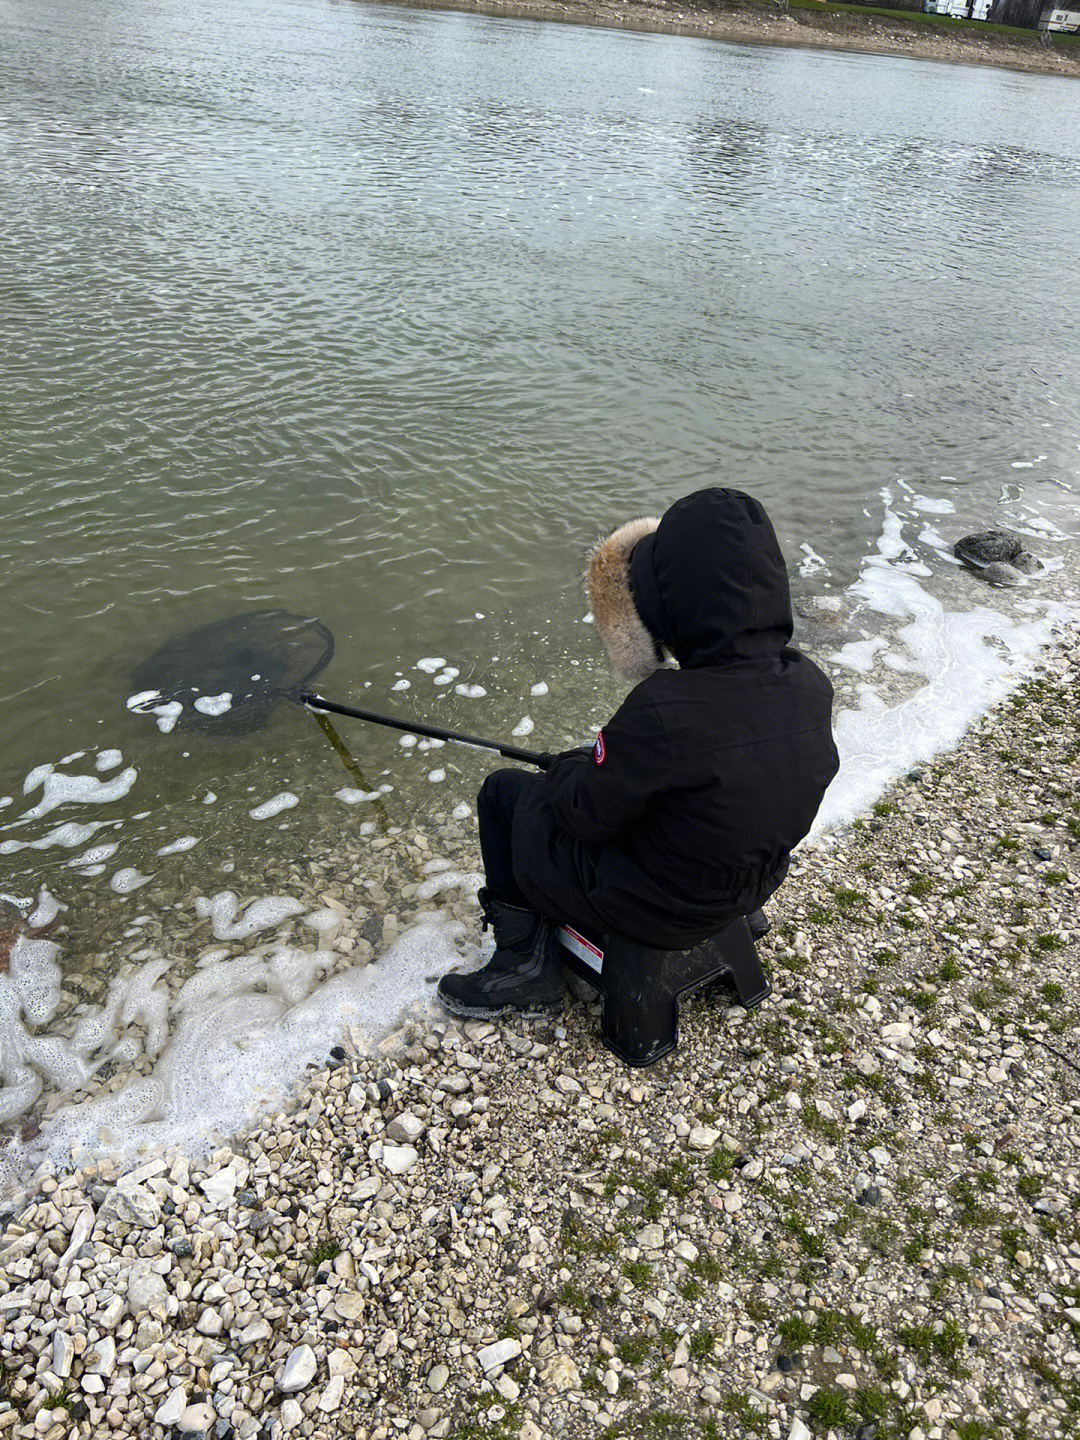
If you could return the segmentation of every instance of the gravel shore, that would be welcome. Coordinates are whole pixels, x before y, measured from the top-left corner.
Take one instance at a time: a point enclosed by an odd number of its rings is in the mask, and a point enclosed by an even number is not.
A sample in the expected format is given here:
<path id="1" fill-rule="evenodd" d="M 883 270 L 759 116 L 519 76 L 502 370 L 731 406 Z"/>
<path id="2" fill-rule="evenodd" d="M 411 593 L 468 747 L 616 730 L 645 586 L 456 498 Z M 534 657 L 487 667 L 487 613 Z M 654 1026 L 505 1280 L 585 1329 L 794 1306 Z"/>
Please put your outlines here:
<path id="1" fill-rule="evenodd" d="M 122 1172 L 108 1163 L 65 1174 L 43 1166 L 27 1191 L 0 1204 L 0 1440 L 94 1437 L 355 1437 L 359 1440 L 670 1436 L 948 1440 L 1076 1435 L 1080 1419 L 1080 976 L 1076 965 L 1080 887 L 1080 642 L 1070 633 L 1034 678 L 968 734 L 960 750 L 910 774 L 841 836 L 803 851 L 769 911 L 774 928 L 760 948 L 774 981 L 774 997 L 750 1016 L 720 990 L 687 1005 L 678 1053 L 651 1070 L 632 1073 L 599 1048 L 595 1008 L 574 1000 L 558 1022 L 458 1023 L 432 1017 L 411 1021 L 367 1054 L 347 1036 L 290 1107 L 199 1161 L 167 1153 Z"/>
<path id="2" fill-rule="evenodd" d="M 715 4 L 676 0 L 393 0 L 396 4 L 425 9 L 442 9 L 513 18 L 550 21 L 721 40 L 729 43 L 779 45 L 892 55 L 955 63 L 988 65 L 1034 73 L 1080 77 L 1080 45 L 1045 43 L 1037 32 L 1008 34 L 966 25 L 933 26 L 904 18 L 902 14 L 867 14 L 813 7 L 788 8 L 785 0 L 721 0 Z"/>

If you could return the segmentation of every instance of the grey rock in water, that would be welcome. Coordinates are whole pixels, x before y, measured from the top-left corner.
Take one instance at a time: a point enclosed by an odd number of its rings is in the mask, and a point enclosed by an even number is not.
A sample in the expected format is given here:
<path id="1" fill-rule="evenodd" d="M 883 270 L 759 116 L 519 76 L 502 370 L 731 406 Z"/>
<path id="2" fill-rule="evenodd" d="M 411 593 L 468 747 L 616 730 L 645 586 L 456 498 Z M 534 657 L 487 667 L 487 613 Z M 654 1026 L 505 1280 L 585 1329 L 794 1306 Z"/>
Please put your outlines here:
<path id="1" fill-rule="evenodd" d="M 966 564 L 981 570 L 994 563 L 1011 564 L 1024 553 L 1021 539 L 1011 532 L 1000 530 L 990 530 L 963 537 L 953 547 L 953 554 Z"/>

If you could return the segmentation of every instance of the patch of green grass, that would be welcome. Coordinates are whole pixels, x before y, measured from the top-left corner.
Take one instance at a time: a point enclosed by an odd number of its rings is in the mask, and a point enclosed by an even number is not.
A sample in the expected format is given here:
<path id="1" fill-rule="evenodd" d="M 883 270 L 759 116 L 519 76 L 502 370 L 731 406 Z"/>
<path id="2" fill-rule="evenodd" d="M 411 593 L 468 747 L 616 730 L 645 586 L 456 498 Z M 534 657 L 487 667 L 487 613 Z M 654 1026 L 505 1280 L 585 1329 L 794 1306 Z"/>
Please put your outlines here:
<path id="1" fill-rule="evenodd" d="M 1042 880 L 1045 885 L 1057 886 L 1066 882 L 1069 877 L 1067 872 L 1058 870 L 1049 870 L 1043 873 Z"/>
<path id="2" fill-rule="evenodd" d="M 618 1346 L 617 1351 L 618 1357 L 624 1364 L 636 1367 L 643 1363 L 649 1353 L 650 1343 L 647 1337 L 640 1335 L 625 1338 Z"/>
<path id="3" fill-rule="evenodd" d="M 722 1146 L 715 1149 L 711 1154 L 708 1159 L 706 1168 L 710 1178 L 716 1181 L 727 1181 L 733 1173 L 735 1161 L 738 1157 L 735 1152 Z"/>
<path id="4" fill-rule="evenodd" d="M 768 1423 L 767 1416 L 757 1409 L 748 1396 L 739 1392 L 729 1392 L 724 1398 L 722 1404 L 725 1411 L 736 1418 L 740 1423 L 744 1434 L 764 1434 Z"/>
<path id="5" fill-rule="evenodd" d="M 942 964 L 939 970 L 939 978 L 943 981 L 951 981 L 960 978 L 962 972 L 961 968 L 955 958 L 950 955 Z"/>
<path id="6" fill-rule="evenodd" d="M 883 1418 L 889 1409 L 890 1395 L 878 1386 L 859 1387 L 852 1396 L 851 1403 L 855 1414 L 864 1422 Z"/>
<path id="7" fill-rule="evenodd" d="M 895 813 L 896 808 L 892 803 L 882 801 L 874 804 L 872 808 L 874 816 L 883 817 Z"/>
<path id="8" fill-rule="evenodd" d="M 641 1260 L 623 1262 L 622 1273 L 636 1289 L 644 1291 L 652 1288 L 653 1278 L 652 1264 Z"/>
<path id="9" fill-rule="evenodd" d="M 950 1186 L 950 1193 L 958 1202 L 960 1207 L 958 1218 L 960 1224 L 968 1228 L 988 1226 L 996 1222 L 999 1217 L 997 1210 L 982 1203 L 975 1194 L 973 1182 L 965 1179 L 959 1179 Z"/>
<path id="10" fill-rule="evenodd" d="M 934 881 L 928 877 L 916 876 L 909 881 L 907 888 L 907 893 L 915 897 L 920 897 L 924 896 L 932 891 L 934 887 Z"/>
<path id="11" fill-rule="evenodd" d="M 706 1282 L 714 1283 L 720 1279 L 723 1272 L 721 1265 L 708 1251 L 702 1248 L 694 1261 L 690 1262 L 688 1268 L 693 1275 Z"/>
<path id="12" fill-rule="evenodd" d="M 842 1338 L 846 1330 L 846 1316 L 839 1311 L 827 1309 L 819 1313 L 814 1326 L 814 1340 L 819 1345 L 836 1345 Z"/>
<path id="13" fill-rule="evenodd" d="M 997 851 L 1002 852 L 1014 852 L 1020 850 L 1020 842 L 1013 837 L 1009 836 L 1000 836 L 992 848 Z"/>
<path id="14" fill-rule="evenodd" d="M 896 1332 L 897 1339 L 926 1362 L 933 1357 L 939 1358 L 950 1371 L 954 1370 L 964 1342 L 964 1334 L 955 1320 L 949 1318 L 937 1325 L 929 1323 L 900 1327 Z"/>
<path id="15" fill-rule="evenodd" d="M 334 1260 L 342 1251 L 341 1243 L 332 1237 L 328 1237 L 317 1245 L 310 1255 L 310 1262 L 316 1270 L 324 1263 Z"/>
<path id="16" fill-rule="evenodd" d="M 796 1212 L 789 1212 L 781 1222 L 784 1228 L 795 1237 L 804 1254 L 811 1258 L 820 1258 L 824 1256 L 825 1250 L 824 1242 L 820 1237 L 809 1230 L 802 1218 Z"/>
<path id="17" fill-rule="evenodd" d="M 686 1196 L 694 1186 L 694 1176 L 685 1160 L 677 1159 L 667 1165 L 656 1169 L 653 1175 L 653 1183 L 659 1188 L 680 1198 Z"/>
<path id="18" fill-rule="evenodd" d="M 814 924 L 825 924 L 831 922 L 833 918 L 832 912 L 822 907 L 815 905 L 810 905 L 807 910 L 807 920 Z"/>
<path id="19" fill-rule="evenodd" d="M 864 896 L 858 891 L 838 886 L 834 891 L 834 896 L 837 907 L 844 914 L 850 913 L 864 903 Z"/>
<path id="20" fill-rule="evenodd" d="M 850 1416 L 850 1406 L 846 1395 L 841 1390 L 832 1390 L 821 1387 L 810 1397 L 807 1406 L 807 1412 L 811 1420 L 828 1427 L 834 1427 L 846 1424 Z"/>
<path id="21" fill-rule="evenodd" d="M 637 1429 L 632 1432 L 636 1435 L 663 1437 L 682 1435 L 685 1431 L 686 1420 L 672 1412 L 658 1409 L 646 1412 L 637 1418 Z"/>
<path id="22" fill-rule="evenodd" d="M 561 1288 L 558 1295 L 559 1303 L 578 1312 L 584 1312 L 590 1308 L 585 1294 L 580 1288 L 571 1282 L 567 1282 Z"/>
<path id="23" fill-rule="evenodd" d="M 794 1351 L 811 1342 L 813 1338 L 813 1329 L 801 1317 L 793 1316 L 782 1321 L 778 1327 L 778 1332 L 782 1343 L 786 1351 Z"/>
<path id="24" fill-rule="evenodd" d="M 1060 950 L 1064 948 L 1065 942 L 1057 936 L 1051 933 L 1047 933 L 1036 936 L 1033 949 L 1042 952 L 1051 952 Z"/>
<path id="25" fill-rule="evenodd" d="M 692 1335 L 689 1342 L 689 1353 L 692 1358 L 699 1361 L 706 1359 L 713 1354 L 716 1342 L 716 1336 L 711 1330 L 703 1327 Z"/>
<path id="26" fill-rule="evenodd" d="M 64 1384 L 60 1390 L 49 1393 L 40 1408 L 46 1410 L 54 1410 L 67 1407 L 70 1402 L 71 1394 L 69 1386 Z"/>

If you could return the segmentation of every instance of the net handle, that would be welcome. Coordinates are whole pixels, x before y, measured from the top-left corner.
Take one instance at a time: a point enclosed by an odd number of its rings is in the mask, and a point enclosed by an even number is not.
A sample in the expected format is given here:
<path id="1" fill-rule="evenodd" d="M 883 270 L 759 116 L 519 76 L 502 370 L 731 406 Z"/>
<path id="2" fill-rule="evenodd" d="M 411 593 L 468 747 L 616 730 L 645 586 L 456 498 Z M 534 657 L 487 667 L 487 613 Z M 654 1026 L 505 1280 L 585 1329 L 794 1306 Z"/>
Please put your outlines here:
<path id="1" fill-rule="evenodd" d="M 327 700 L 313 692 L 304 691 L 299 694 L 300 702 L 311 709 L 359 719 L 391 728 L 396 730 L 497 752 L 505 758 L 514 760 L 546 770 L 554 757 L 550 754 L 531 751 L 409 720 L 405 721 Z"/>

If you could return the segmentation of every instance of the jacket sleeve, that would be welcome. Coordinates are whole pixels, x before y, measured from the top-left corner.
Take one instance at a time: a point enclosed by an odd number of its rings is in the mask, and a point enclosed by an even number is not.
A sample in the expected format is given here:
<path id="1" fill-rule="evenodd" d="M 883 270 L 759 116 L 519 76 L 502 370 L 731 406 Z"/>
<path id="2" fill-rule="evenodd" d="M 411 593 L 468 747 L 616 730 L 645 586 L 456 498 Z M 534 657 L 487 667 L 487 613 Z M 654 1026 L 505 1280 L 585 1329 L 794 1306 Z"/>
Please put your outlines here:
<path id="1" fill-rule="evenodd" d="M 597 749 L 567 751 L 557 756 L 545 774 L 546 796 L 562 829 L 583 840 L 596 841 L 612 838 L 642 815 L 652 797 L 669 787 L 672 770 L 670 745 L 653 700 L 636 699 L 632 695 L 600 733 Z"/>

